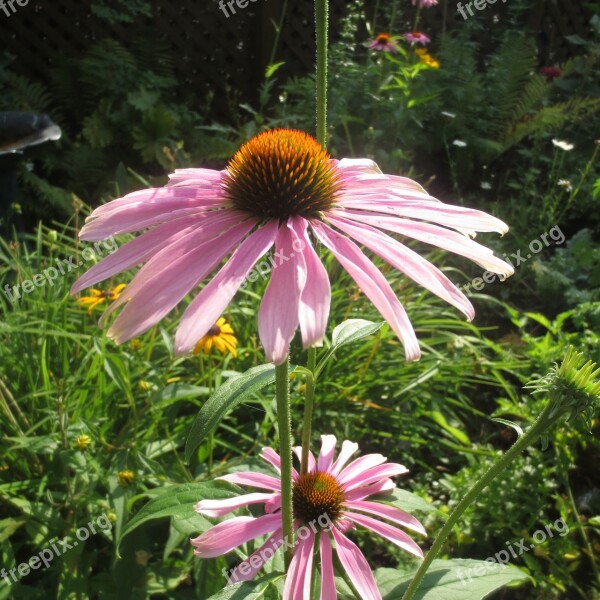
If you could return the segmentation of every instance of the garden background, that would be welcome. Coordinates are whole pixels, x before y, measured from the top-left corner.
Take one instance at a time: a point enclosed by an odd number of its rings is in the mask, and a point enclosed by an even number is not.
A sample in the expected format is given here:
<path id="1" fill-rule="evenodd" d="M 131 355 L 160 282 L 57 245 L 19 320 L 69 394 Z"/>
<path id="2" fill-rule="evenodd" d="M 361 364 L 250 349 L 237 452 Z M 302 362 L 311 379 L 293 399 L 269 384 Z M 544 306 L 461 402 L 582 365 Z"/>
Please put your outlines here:
<path id="1" fill-rule="evenodd" d="M 539 411 L 544 399 L 532 400 L 522 387 L 534 377 L 545 373 L 571 343 L 599 362 L 600 294 L 600 174 L 597 160 L 600 149 L 600 10 L 596 2 L 553 0 L 497 2 L 463 20 L 453 0 L 419 13 L 418 28 L 433 39 L 427 50 L 433 62 L 417 61 L 404 42 L 398 55 L 371 52 L 365 45 L 380 31 L 399 35 L 415 29 L 416 11 L 408 0 L 332 2 L 329 151 L 335 156 L 373 157 L 385 172 L 411 176 L 442 200 L 489 211 L 512 226 L 506 237 L 484 241 L 515 266 L 516 274 L 505 282 L 487 282 L 475 265 L 421 245 L 455 283 L 466 286 L 478 313 L 473 324 L 393 270 L 385 273 L 407 308 L 424 350 L 420 363 L 404 365 L 401 345 L 385 327 L 359 343 L 339 349 L 319 389 L 313 437 L 332 430 L 411 469 L 401 484 L 429 502 L 418 515 L 433 535 L 449 510 Z M 258 468 L 249 457 L 274 437 L 276 428 L 272 390 L 254 394 L 221 425 L 186 465 L 182 447 L 198 409 L 221 382 L 264 361 L 256 334 L 256 301 L 265 289 L 262 279 L 239 294 L 226 315 L 238 341 L 236 356 L 217 352 L 174 359 L 171 340 L 182 307 L 146 335 L 117 348 L 95 324 L 109 297 L 90 313 L 67 293 L 80 270 L 15 298 L 0 292 L 0 566 L 11 570 L 50 543 L 105 515 L 112 525 L 17 582 L 0 579 L 0 598 L 208 598 L 222 588 L 228 559 L 197 561 L 187 540 L 211 525 L 190 508 L 189 517 L 129 524 L 160 485 L 205 480 L 233 469 Z M 133 190 L 165 183 L 167 172 L 187 166 L 223 167 L 239 145 L 261 130 L 279 125 L 314 131 L 312 2 L 258 1 L 226 18 L 216 2 L 177 4 L 126 0 L 29 2 L 8 16 L 0 12 L 0 109 L 45 112 L 62 128 L 62 139 L 1 157 L 0 290 L 32 279 L 58 260 L 90 261 L 76 235 L 91 207 Z M 599 598 L 600 500 L 598 420 L 590 431 L 580 424 L 556 432 L 546 445 L 520 457 L 518 467 L 488 491 L 488 502 L 472 507 L 445 547 L 446 556 L 484 559 L 525 538 L 529 550 L 510 561 L 531 576 L 531 582 L 496 593 L 495 599 Z M 325 264 L 335 282 L 331 324 L 347 318 L 380 319 L 346 275 L 331 260 Z M 361 533 L 360 542 L 377 566 L 413 564 L 399 552 Z M 533 536 L 561 518 L 568 527 L 567 535 Z M 301 415 L 300 380 L 294 382 L 295 413 Z M 128 280 L 122 278 L 102 288 L 105 292 Z"/>

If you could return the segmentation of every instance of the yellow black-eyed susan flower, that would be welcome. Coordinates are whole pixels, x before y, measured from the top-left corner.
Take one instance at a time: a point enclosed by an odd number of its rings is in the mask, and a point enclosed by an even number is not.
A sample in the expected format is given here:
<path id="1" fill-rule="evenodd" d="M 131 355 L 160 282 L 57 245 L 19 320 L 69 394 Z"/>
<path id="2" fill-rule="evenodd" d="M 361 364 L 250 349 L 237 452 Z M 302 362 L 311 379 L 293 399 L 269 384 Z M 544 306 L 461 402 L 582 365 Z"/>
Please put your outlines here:
<path id="1" fill-rule="evenodd" d="M 126 284 L 120 284 L 107 291 L 102 291 L 95 288 L 91 288 L 88 296 L 84 296 L 77 299 L 77 304 L 80 306 L 87 306 L 87 310 L 88 314 L 91 314 L 94 308 L 102 304 L 106 301 L 112 302 L 118 299 L 121 293 L 126 286 Z"/>
<path id="2" fill-rule="evenodd" d="M 196 345 L 193 352 L 196 355 L 203 351 L 208 355 L 213 346 L 222 354 L 230 353 L 234 358 L 238 358 L 236 349 L 238 341 L 231 326 L 224 317 L 220 317 L 216 324 L 211 327 L 205 336 L 200 339 Z"/>

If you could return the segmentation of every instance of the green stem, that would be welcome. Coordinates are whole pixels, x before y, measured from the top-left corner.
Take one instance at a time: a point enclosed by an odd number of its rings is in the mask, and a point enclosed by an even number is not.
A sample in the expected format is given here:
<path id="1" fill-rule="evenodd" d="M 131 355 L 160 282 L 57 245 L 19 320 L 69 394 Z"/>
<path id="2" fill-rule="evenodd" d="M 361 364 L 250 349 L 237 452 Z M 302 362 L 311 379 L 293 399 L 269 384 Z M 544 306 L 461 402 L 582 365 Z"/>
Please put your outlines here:
<path id="1" fill-rule="evenodd" d="M 284 540 L 286 544 L 285 559 L 286 571 L 289 567 L 293 554 L 293 518 L 292 495 L 292 440 L 290 407 L 288 361 L 276 366 L 276 395 L 281 464 L 282 527 Z"/>
<path id="2" fill-rule="evenodd" d="M 287 12 L 288 0 L 284 0 L 281 15 L 279 22 L 276 26 L 276 33 L 270 57 L 268 66 L 274 64 L 277 50 L 279 43 L 282 29 L 285 17 Z"/>
<path id="3" fill-rule="evenodd" d="M 308 460 L 311 438 L 311 430 L 314 406 L 315 384 L 316 354 L 316 348 L 312 347 L 308 349 L 307 368 L 313 375 L 313 377 L 307 377 L 303 427 L 302 446 L 301 473 L 306 473 L 308 470 Z"/>
<path id="4" fill-rule="evenodd" d="M 439 533 L 401 600 L 410 600 L 414 595 L 426 574 L 427 570 L 442 548 L 453 528 L 467 508 L 474 502 L 482 491 L 518 457 L 526 448 L 535 443 L 538 439 L 556 420 L 556 416 L 551 413 L 556 409 L 555 402 L 550 400 L 545 408 L 527 432 L 518 439 L 515 443 L 475 484 L 453 510 L 444 526 Z"/>
<path id="5" fill-rule="evenodd" d="M 328 58 L 328 33 L 329 13 L 328 0 L 315 0 L 316 45 L 317 49 L 316 90 L 316 137 L 318 142 L 326 148 L 327 143 L 327 80 Z"/>

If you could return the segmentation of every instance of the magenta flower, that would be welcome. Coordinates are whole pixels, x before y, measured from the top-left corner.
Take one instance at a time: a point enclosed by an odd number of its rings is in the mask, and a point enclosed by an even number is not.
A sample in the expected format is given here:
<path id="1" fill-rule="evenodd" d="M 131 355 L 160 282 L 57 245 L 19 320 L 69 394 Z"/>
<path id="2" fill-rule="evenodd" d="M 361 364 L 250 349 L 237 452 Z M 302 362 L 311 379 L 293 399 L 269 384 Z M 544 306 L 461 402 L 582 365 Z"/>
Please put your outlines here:
<path id="1" fill-rule="evenodd" d="M 562 73 L 561 69 L 556 66 L 545 66 L 540 69 L 540 74 L 547 78 L 551 82 L 553 79 L 561 77 Z"/>
<path id="2" fill-rule="evenodd" d="M 95 241 L 115 235 L 151 228 L 95 265 L 73 285 L 72 294 L 145 262 L 121 295 L 102 316 L 100 323 L 118 307 L 125 305 L 107 333 L 117 344 L 140 335 L 158 322 L 205 279 L 214 274 L 185 310 L 175 337 L 176 354 L 189 353 L 223 313 L 239 288 L 272 271 L 258 314 L 258 330 L 268 360 L 280 365 L 285 360 L 290 342 L 299 326 L 305 348 L 322 344 L 329 314 L 331 293 L 328 275 L 314 248 L 313 241 L 320 241 L 337 259 L 372 302 L 403 343 L 407 360 L 418 360 L 421 351 L 407 313 L 384 276 L 356 243 L 362 244 L 410 278 L 462 311 L 471 320 L 475 312 L 469 300 L 440 270 L 382 229 L 463 255 L 488 270 L 506 276 L 513 272 L 509 265 L 493 256 L 492 251 L 470 239 L 476 231 L 505 233 L 508 228 L 501 220 L 479 211 L 441 203 L 428 195 L 418 183 L 404 177 L 382 174 L 374 162 L 364 159 L 333 160 L 312 137 L 300 131 L 281 129 L 260 133 L 240 148 L 224 170 L 178 169 L 164 188 L 140 190 L 96 208 L 81 231 L 80 239 Z M 273 257 L 256 265 L 275 246 Z"/>
<path id="3" fill-rule="evenodd" d="M 386 33 L 382 33 L 377 35 L 376 39 L 369 43 L 367 47 L 372 50 L 396 53 L 399 51 L 398 46 L 389 34 Z"/>
<path id="4" fill-rule="evenodd" d="M 418 2 L 420 8 L 426 8 L 434 6 L 438 4 L 438 0 L 412 0 L 412 6 L 416 6 Z"/>
<path id="5" fill-rule="evenodd" d="M 381 596 L 368 563 L 360 550 L 344 533 L 358 526 L 365 527 L 419 558 L 423 557 L 422 550 L 398 525 L 424 535 L 424 527 L 411 515 L 388 504 L 368 499 L 372 496 L 393 490 L 396 486 L 390 478 L 409 472 L 403 465 L 386 462 L 386 458 L 379 454 L 366 455 L 347 464 L 358 448 L 357 444 L 345 440 L 335 461 L 336 437 L 324 434 L 318 460 L 310 452 L 308 473 L 303 474 L 293 471 L 293 505 L 296 539 L 293 557 L 286 577 L 283 600 L 310 600 L 310 587 L 313 567 L 313 552 L 317 538 L 319 542 L 322 599 L 333 600 L 337 599 L 334 578 L 332 540 L 339 560 L 357 590 L 363 599 L 380 600 Z M 198 557 L 207 558 L 220 556 L 257 537 L 269 535 L 268 539 L 247 559 L 235 568 L 229 577 L 229 583 L 251 580 L 284 543 L 281 513 L 281 482 L 279 477 L 253 472 L 237 472 L 219 478 L 232 483 L 264 490 L 224 500 L 202 500 L 194 507 L 198 513 L 210 517 L 220 517 L 240 508 L 259 504 L 263 505 L 264 514 L 258 517 L 240 516 L 223 521 L 191 541 Z M 273 449 L 265 448 L 260 456 L 279 472 L 281 458 Z M 298 447 L 293 450 L 300 459 L 302 449 Z"/>
<path id="6" fill-rule="evenodd" d="M 411 43 L 418 43 L 422 45 L 426 45 L 430 43 L 430 38 L 424 34 L 420 32 L 409 32 L 404 35 L 405 40 Z"/>

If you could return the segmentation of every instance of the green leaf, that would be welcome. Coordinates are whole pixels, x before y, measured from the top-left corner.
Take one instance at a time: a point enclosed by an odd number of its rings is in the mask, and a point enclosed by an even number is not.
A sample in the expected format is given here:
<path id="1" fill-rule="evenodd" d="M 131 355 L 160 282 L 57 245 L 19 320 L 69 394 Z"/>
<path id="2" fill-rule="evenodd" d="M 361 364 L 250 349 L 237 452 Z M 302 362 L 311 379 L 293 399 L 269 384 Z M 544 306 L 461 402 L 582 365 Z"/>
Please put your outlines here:
<path id="1" fill-rule="evenodd" d="M 250 582 L 243 582 L 228 586 L 207 600 L 275 600 L 279 597 L 277 591 L 273 584 L 278 579 L 284 576 L 282 573 L 272 573 Z"/>
<path id="2" fill-rule="evenodd" d="M 463 559 L 453 560 L 434 560 L 412 600 L 482 600 L 495 591 L 511 583 L 521 582 L 530 579 L 528 575 L 514 567 L 492 562 Z M 413 577 L 414 573 L 407 574 L 401 573 L 394 569 L 382 568 L 375 572 L 376 581 L 382 594 L 383 600 L 400 600 Z"/>
<path id="3" fill-rule="evenodd" d="M 285 64 L 285 62 L 279 62 L 272 64 L 268 65 L 266 69 L 265 76 L 266 79 L 270 79 L 276 72 L 279 68 Z"/>
<path id="4" fill-rule="evenodd" d="M 226 499 L 234 496 L 238 493 L 227 483 L 216 481 L 212 482 L 199 482 L 168 486 L 160 490 L 157 496 L 148 502 L 124 527 L 118 541 L 117 548 L 121 543 L 124 537 L 146 522 L 162 518 L 177 518 L 189 520 L 196 514 L 193 507 L 200 499 Z"/>
<path id="5" fill-rule="evenodd" d="M 462 444 L 466 446 L 470 446 L 471 442 L 468 436 L 462 431 L 455 427 L 450 425 L 447 421 L 445 417 L 441 412 L 437 411 L 431 411 L 426 413 L 433 421 L 451 435 Z"/>
<path id="6" fill-rule="evenodd" d="M 388 494 L 382 494 L 372 499 L 392 505 L 408 513 L 419 512 L 431 513 L 437 510 L 435 506 L 431 504 L 421 497 L 406 490 L 397 488 Z"/>
<path id="7" fill-rule="evenodd" d="M 192 398 L 204 395 L 208 395 L 209 389 L 204 386 L 197 386 L 181 383 L 176 383 L 168 385 L 154 394 L 151 401 L 156 404 L 164 404 L 169 405 L 183 399 Z"/>
<path id="8" fill-rule="evenodd" d="M 350 319 L 343 322 L 334 329 L 332 336 L 332 344 L 321 360 L 316 370 L 317 374 L 321 372 L 324 366 L 334 354 L 336 350 L 342 346 L 353 343 L 374 334 L 382 328 L 384 322 L 376 323 L 362 319 Z"/>
<path id="9" fill-rule="evenodd" d="M 247 398 L 275 381 L 275 367 L 271 364 L 251 368 L 242 375 L 230 379 L 222 385 L 207 401 L 202 407 L 193 423 L 186 442 L 185 457 L 187 462 L 209 432 L 213 430 L 228 412 Z"/>

